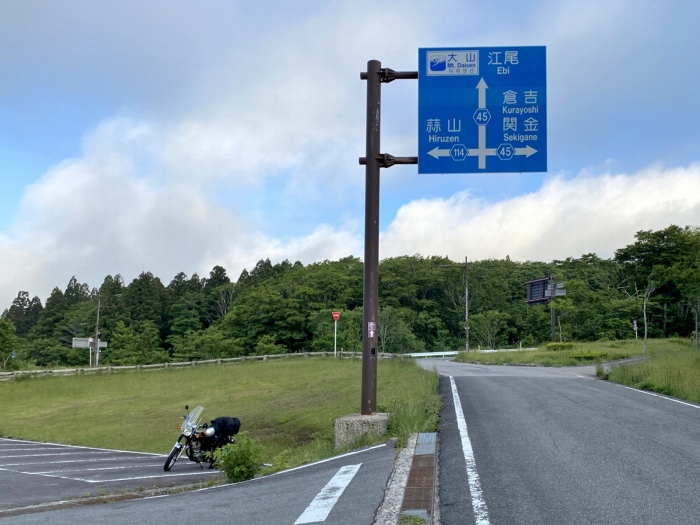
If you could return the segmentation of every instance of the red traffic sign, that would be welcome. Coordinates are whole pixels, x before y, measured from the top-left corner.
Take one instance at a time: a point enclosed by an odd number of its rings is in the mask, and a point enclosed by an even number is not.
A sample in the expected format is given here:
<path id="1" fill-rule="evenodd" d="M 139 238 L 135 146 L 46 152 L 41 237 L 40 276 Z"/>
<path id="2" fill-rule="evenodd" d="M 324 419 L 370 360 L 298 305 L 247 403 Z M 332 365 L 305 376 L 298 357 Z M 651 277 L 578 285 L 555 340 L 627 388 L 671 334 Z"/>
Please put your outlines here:
<path id="1" fill-rule="evenodd" d="M 332 314 L 334 321 L 337 321 L 339 318 L 341 314 L 341 312 L 335 311 L 333 311 Z"/>

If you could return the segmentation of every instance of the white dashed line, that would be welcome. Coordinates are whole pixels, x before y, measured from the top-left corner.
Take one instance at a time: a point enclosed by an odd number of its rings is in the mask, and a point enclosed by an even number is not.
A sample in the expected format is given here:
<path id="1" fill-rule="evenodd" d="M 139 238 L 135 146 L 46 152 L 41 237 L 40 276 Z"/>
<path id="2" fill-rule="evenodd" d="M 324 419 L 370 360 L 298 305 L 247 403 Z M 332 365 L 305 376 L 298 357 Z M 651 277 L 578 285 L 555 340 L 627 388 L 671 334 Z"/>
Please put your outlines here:
<path id="1" fill-rule="evenodd" d="M 353 479 L 362 464 L 343 466 L 328 483 L 318 494 L 302 514 L 295 522 L 294 525 L 317 523 L 325 521 L 345 489 Z"/>

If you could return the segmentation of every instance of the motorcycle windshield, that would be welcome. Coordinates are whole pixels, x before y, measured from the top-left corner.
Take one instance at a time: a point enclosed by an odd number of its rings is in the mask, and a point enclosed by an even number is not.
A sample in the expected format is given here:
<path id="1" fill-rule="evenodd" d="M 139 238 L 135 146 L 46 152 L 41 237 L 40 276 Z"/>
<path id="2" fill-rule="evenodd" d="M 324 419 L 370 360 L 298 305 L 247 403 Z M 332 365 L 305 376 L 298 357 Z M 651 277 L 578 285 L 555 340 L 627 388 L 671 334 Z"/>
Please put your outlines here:
<path id="1" fill-rule="evenodd" d="M 195 406 L 185 419 L 182 425 L 183 429 L 188 427 L 196 427 L 199 423 L 203 410 L 204 410 L 202 406 Z"/>

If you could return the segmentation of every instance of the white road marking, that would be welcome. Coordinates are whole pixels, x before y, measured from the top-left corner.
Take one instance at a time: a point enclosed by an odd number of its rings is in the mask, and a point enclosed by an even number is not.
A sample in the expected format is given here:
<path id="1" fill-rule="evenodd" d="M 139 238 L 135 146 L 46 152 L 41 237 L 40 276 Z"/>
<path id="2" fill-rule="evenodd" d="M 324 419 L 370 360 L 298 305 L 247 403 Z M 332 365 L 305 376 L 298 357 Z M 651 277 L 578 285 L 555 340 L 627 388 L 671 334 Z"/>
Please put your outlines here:
<path id="1" fill-rule="evenodd" d="M 317 465 L 343 458 L 352 456 L 360 454 L 374 450 L 380 448 L 387 446 L 386 443 L 372 446 L 340 455 L 310 463 L 302 465 L 282 471 L 280 471 L 270 474 L 270 476 L 273 476 L 308 468 Z"/>
<path id="2" fill-rule="evenodd" d="M 211 475 L 220 474 L 221 472 L 217 470 L 195 470 L 185 473 L 161 473 L 152 475 L 107 479 L 88 479 L 72 476 L 64 476 L 53 474 L 34 472 L 26 472 L 0 468 L 0 471 L 7 471 L 20 474 L 51 478 L 85 482 L 86 483 L 105 483 L 123 481 L 130 481 L 147 479 L 162 478 L 178 477 L 200 475 Z"/>
<path id="3" fill-rule="evenodd" d="M 0 438 L 0 445 L 3 445 L 11 443 L 16 444 L 25 444 L 29 446 L 40 444 L 40 445 L 44 445 L 74 449 L 82 449 L 90 451 L 96 451 L 119 452 L 127 454 L 159 456 L 165 457 L 167 454 L 162 454 L 143 452 L 139 452 L 115 449 L 111 449 L 74 445 L 70 445 L 47 442 L 45 443 L 41 443 L 24 440 L 9 438 Z M 0 446 L 0 450 L 3 448 Z"/>
<path id="4" fill-rule="evenodd" d="M 51 447 L 36 447 L 26 446 L 19 448 L 10 448 L 4 447 L 0 442 L 0 452 L 14 452 L 18 451 L 22 452 L 26 452 L 29 450 L 35 451 L 38 450 L 48 450 L 52 451 L 61 450 L 61 449 L 55 446 Z"/>
<path id="5" fill-rule="evenodd" d="M 641 393 L 660 398 L 665 400 L 670 401 L 697 409 L 700 409 L 700 406 L 687 402 L 677 399 L 670 397 L 647 391 L 631 387 L 624 385 L 616 384 L 619 386 L 636 392 Z"/>
<path id="6" fill-rule="evenodd" d="M 40 454 L 15 454 L 7 456 L 9 458 L 38 457 L 63 456 L 74 456 L 79 455 L 83 458 L 86 454 L 85 451 L 79 450 L 81 451 L 67 452 L 46 453 Z M 97 451 L 95 452 L 88 452 L 86 453 L 92 455 L 97 454 L 110 454 L 106 451 Z"/>
<path id="7" fill-rule="evenodd" d="M 48 464 L 53 465 L 75 463 L 91 463 L 112 462 L 129 460 L 127 461 L 144 460 L 152 460 L 152 457 L 136 458 L 130 458 L 126 459 L 122 457 L 106 457 L 108 458 L 90 459 L 83 459 L 52 461 L 48 462 Z M 41 465 L 46 465 L 47 461 L 37 462 L 28 462 L 13 463 L 0 463 L 0 469 L 3 467 L 18 466 Z"/>
<path id="8" fill-rule="evenodd" d="M 295 521 L 294 525 L 323 522 L 328 516 L 345 489 L 354 477 L 362 464 L 356 465 L 349 465 L 342 467 L 314 499 L 297 520 Z"/>
<path id="9" fill-rule="evenodd" d="M 64 469 L 43 471 L 39 472 L 35 472 L 34 474 L 53 474 L 65 472 L 89 472 L 93 471 L 98 472 L 103 472 L 112 470 L 116 470 L 139 469 L 146 467 L 160 467 L 163 465 L 160 463 L 156 464 L 145 464 L 110 467 L 92 468 L 82 468 Z"/>
<path id="10" fill-rule="evenodd" d="M 471 502 L 475 517 L 475 523 L 478 525 L 490 525 L 487 507 L 485 503 L 471 443 L 468 435 L 467 426 L 457 388 L 453 376 L 449 376 L 452 391 L 457 423 L 461 439 L 463 454 L 465 459 L 468 482 L 471 495 Z"/>
<path id="11" fill-rule="evenodd" d="M 608 384 L 612 384 L 626 389 L 660 398 L 665 400 L 670 401 L 697 409 L 700 409 L 700 405 L 695 404 L 680 400 L 675 398 L 644 390 L 617 383 L 612 382 L 608 382 Z M 594 378 L 578 375 L 576 377 L 584 379 L 594 379 Z"/>

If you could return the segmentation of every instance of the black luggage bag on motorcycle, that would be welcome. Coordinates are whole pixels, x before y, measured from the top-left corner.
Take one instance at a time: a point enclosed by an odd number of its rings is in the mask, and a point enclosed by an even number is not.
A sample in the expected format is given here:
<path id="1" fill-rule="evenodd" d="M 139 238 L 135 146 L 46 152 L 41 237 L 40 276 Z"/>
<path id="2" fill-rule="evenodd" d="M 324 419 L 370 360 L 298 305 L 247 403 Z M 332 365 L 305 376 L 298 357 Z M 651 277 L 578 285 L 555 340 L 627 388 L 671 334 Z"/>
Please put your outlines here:
<path id="1" fill-rule="evenodd" d="M 234 417 L 221 416 L 211 421 L 211 427 L 215 428 L 216 435 L 226 439 L 227 440 L 239 433 L 241 424 L 240 419 Z"/>

